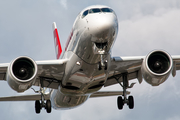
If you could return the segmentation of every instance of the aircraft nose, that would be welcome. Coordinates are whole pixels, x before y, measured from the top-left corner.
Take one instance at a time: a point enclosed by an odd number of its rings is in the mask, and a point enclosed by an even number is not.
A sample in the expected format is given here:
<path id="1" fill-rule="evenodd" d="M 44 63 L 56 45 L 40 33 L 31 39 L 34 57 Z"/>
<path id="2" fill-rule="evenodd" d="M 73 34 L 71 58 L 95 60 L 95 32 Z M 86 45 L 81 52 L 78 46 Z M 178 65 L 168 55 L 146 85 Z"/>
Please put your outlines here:
<path id="1" fill-rule="evenodd" d="M 118 28 L 118 24 L 116 16 L 112 14 L 103 14 L 101 15 L 100 13 L 100 15 L 96 17 L 92 20 L 90 21 L 90 25 L 89 30 L 92 36 L 92 37 L 91 41 L 101 43 L 108 42 L 111 38 L 112 40 L 113 35 L 114 37 L 116 33 Z"/>

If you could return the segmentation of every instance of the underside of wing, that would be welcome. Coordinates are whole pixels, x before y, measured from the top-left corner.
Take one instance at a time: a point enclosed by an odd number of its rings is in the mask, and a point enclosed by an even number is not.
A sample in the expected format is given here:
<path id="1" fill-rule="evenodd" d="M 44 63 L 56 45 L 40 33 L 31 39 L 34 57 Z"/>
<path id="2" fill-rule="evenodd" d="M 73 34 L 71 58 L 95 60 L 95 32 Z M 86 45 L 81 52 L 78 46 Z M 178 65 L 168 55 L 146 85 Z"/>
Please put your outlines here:
<path id="1" fill-rule="evenodd" d="M 42 83 L 44 87 L 53 88 L 53 89 L 57 89 L 64 75 L 64 71 L 66 66 L 66 62 L 69 60 L 66 59 L 59 59 L 59 60 L 43 61 L 36 61 L 36 62 L 38 66 L 38 71 L 36 80 L 33 85 L 38 86 L 40 86 Z"/>
<path id="2" fill-rule="evenodd" d="M 176 70 L 180 70 L 180 55 L 173 55 L 172 57 L 174 64 L 175 69 L 173 72 L 177 71 Z"/>
<path id="3" fill-rule="evenodd" d="M 123 81 L 123 75 L 126 74 L 127 78 L 127 80 L 131 80 L 137 78 L 140 84 L 142 82 L 142 78 L 144 78 L 146 82 L 147 82 L 153 86 L 157 86 L 164 82 L 169 76 L 171 73 L 174 77 L 176 75 L 176 71 L 179 70 L 180 70 L 180 57 L 179 55 L 175 55 L 171 56 L 165 51 L 161 50 L 155 50 L 151 52 L 146 56 L 132 57 L 116 57 L 112 58 L 108 78 L 104 86 L 109 86 Z"/>
<path id="4" fill-rule="evenodd" d="M 6 80 L 6 75 L 7 69 L 9 65 L 9 63 L 4 63 L 0 64 L 0 80 Z"/>
<path id="5" fill-rule="evenodd" d="M 119 82 L 122 82 L 122 74 L 126 73 L 127 75 L 127 79 L 130 80 L 137 78 L 138 78 L 139 82 L 142 82 L 142 76 L 140 72 L 142 71 L 140 70 L 142 62 L 144 58 L 144 56 L 139 56 L 135 57 L 116 57 L 112 58 L 111 63 L 110 69 L 109 73 L 108 78 L 104 86 L 106 87 L 107 86 L 113 85 L 118 83 L 117 80 L 118 78 Z"/>
<path id="6" fill-rule="evenodd" d="M 21 56 L 8 63 L 6 63 L 0 64 L 0 80 L 4 80 L 7 81 L 7 82 L 12 89 L 18 92 L 23 92 L 28 89 L 32 86 L 38 86 L 50 88 L 57 89 L 60 83 L 63 78 L 66 65 L 66 64 L 68 60 L 67 59 L 51 60 L 39 61 L 35 61 L 32 59 L 26 56 Z"/>

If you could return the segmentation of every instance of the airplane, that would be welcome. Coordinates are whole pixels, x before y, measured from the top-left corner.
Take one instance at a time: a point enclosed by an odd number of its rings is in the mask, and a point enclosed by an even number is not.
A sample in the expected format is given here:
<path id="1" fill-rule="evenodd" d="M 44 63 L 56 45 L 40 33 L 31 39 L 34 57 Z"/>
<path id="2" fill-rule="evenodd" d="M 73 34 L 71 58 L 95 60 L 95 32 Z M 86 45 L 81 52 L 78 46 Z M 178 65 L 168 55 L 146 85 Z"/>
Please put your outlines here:
<path id="1" fill-rule="evenodd" d="M 169 53 L 163 50 L 154 50 L 144 56 L 115 57 L 111 56 L 111 50 L 118 34 L 118 18 L 112 8 L 102 5 L 94 5 L 86 8 L 79 13 L 73 25 L 72 30 L 68 39 L 64 51 L 62 49 L 56 23 L 53 23 L 53 31 L 56 55 L 56 60 L 35 61 L 31 58 L 26 56 L 20 56 L 16 58 L 9 63 L 0 63 L 0 79 L 6 81 L 11 88 L 19 93 L 21 93 L 32 88 L 36 94 L 30 95 L 22 95 L 16 96 L 0 97 L 0 101 L 35 101 L 35 111 L 38 115 L 44 107 L 48 113 L 51 113 L 51 108 L 63 110 L 75 108 L 81 105 L 90 98 L 110 96 L 117 95 L 117 106 L 119 110 L 123 109 L 124 104 L 127 104 L 130 109 L 134 109 L 134 99 L 133 97 L 127 89 L 132 88 L 135 83 L 129 83 L 130 80 L 137 79 L 139 83 L 142 83 L 143 79 L 152 86 L 158 86 L 166 81 L 171 73 L 173 77 L 176 75 L 176 70 L 180 70 L 180 55 L 175 55 L 171 56 Z M 122 87 L 123 91 L 98 91 L 103 87 L 107 87 L 116 84 L 118 84 Z M 41 89 L 37 92 L 31 87 L 37 86 Z M 47 93 L 46 93 L 47 87 L 51 90 Z"/>

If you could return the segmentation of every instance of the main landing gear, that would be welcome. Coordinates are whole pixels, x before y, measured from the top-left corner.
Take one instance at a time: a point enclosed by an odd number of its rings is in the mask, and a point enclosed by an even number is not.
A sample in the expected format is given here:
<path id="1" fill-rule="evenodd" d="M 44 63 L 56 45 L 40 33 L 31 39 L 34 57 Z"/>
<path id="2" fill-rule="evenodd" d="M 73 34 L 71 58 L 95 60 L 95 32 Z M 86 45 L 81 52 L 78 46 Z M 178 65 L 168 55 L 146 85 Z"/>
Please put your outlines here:
<path id="1" fill-rule="evenodd" d="M 41 100 L 41 104 L 39 100 L 36 100 L 35 103 L 35 110 L 38 115 L 43 107 L 46 109 L 47 113 L 51 113 L 51 101 L 49 100 L 46 101 L 46 104 L 45 102 Z"/>
<path id="2" fill-rule="evenodd" d="M 128 96 L 128 97 L 127 99 L 126 89 L 128 88 L 132 88 L 134 84 L 133 82 L 130 87 L 129 85 L 127 77 L 127 74 L 123 74 L 122 76 L 123 80 L 123 84 L 120 83 L 122 82 L 119 82 L 119 78 L 117 79 L 116 79 L 119 83 L 123 88 L 123 96 L 118 96 L 117 101 L 117 105 L 119 110 L 123 109 L 124 104 L 127 104 L 129 107 L 129 109 L 133 109 L 134 107 L 134 100 L 133 96 Z"/>
<path id="3" fill-rule="evenodd" d="M 36 100 L 35 103 L 35 111 L 38 115 L 43 107 L 44 108 L 45 108 L 47 113 L 51 113 L 51 101 L 50 100 L 46 100 L 46 103 L 45 101 L 45 97 L 44 97 L 46 89 L 44 89 L 42 81 L 41 84 L 40 91 L 36 91 L 33 89 L 35 92 L 40 92 L 41 94 L 41 100 Z"/>

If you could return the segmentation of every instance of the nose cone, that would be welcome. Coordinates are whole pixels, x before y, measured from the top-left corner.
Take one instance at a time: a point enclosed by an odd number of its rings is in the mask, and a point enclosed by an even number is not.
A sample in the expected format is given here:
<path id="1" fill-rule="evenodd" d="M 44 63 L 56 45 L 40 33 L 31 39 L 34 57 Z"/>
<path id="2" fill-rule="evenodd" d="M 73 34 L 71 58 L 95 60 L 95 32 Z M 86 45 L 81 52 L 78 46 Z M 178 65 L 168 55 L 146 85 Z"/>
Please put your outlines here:
<path id="1" fill-rule="evenodd" d="M 92 36 L 92 37 L 91 41 L 101 43 L 108 42 L 108 41 L 113 39 L 116 34 L 118 29 L 118 25 L 117 18 L 114 14 L 102 13 L 96 15 L 92 14 L 95 16 L 91 17 L 90 16 L 89 25 L 89 29 L 90 33 Z"/>

